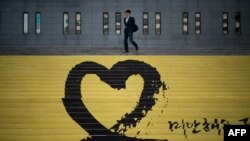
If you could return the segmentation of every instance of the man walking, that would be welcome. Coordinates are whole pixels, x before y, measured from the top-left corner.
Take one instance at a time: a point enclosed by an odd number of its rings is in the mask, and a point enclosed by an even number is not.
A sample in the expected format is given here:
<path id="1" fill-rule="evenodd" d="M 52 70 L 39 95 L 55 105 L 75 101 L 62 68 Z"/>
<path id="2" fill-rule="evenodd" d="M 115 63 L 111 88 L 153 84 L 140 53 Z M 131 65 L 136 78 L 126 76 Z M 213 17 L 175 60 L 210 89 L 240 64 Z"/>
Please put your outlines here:
<path id="1" fill-rule="evenodd" d="M 133 29 L 135 25 L 135 21 L 134 17 L 131 17 L 131 10 L 127 9 L 126 11 L 125 9 L 125 14 L 124 23 L 125 27 L 124 32 L 124 47 L 125 51 L 122 53 L 127 53 L 129 52 L 128 45 L 128 37 L 130 42 L 135 48 L 137 52 L 138 50 L 139 49 L 137 44 L 133 39 L 133 33 L 134 29 Z"/>

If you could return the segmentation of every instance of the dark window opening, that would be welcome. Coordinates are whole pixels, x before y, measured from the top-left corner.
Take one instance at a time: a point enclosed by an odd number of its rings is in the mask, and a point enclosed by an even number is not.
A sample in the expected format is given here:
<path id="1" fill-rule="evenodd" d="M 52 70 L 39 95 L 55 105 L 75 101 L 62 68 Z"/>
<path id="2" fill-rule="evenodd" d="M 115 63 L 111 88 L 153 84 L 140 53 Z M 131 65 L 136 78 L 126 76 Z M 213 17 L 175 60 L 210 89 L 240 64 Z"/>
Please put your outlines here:
<path id="1" fill-rule="evenodd" d="M 63 15 L 63 34 L 66 34 L 64 35 L 69 34 L 69 13 L 68 12 L 64 12 Z"/>
<path id="2" fill-rule="evenodd" d="M 228 13 L 227 12 L 223 12 L 222 15 L 222 26 L 223 34 L 226 35 L 228 34 Z"/>
<path id="3" fill-rule="evenodd" d="M 188 23 L 188 12 L 183 12 L 182 17 L 182 21 L 183 25 L 182 23 L 183 27 L 182 28 L 183 34 L 187 35 L 188 33 L 189 28 L 187 27 L 189 26 Z"/>
<path id="4" fill-rule="evenodd" d="M 143 34 L 148 34 L 149 33 L 149 29 L 148 24 L 149 26 L 148 19 L 148 13 L 147 12 L 143 12 Z"/>
<path id="5" fill-rule="evenodd" d="M 235 12 L 235 34 L 241 34 L 241 16 L 240 12 Z"/>
<path id="6" fill-rule="evenodd" d="M 109 16 L 108 12 L 103 12 L 103 34 L 105 35 L 109 33 Z"/>
<path id="7" fill-rule="evenodd" d="M 75 33 L 77 34 L 81 34 L 81 13 L 80 12 L 76 12 L 75 15 Z"/>
<path id="8" fill-rule="evenodd" d="M 120 12 L 116 12 L 115 15 L 115 34 L 120 35 L 121 33 L 121 13 Z"/>
<path id="9" fill-rule="evenodd" d="M 195 33 L 196 35 L 200 35 L 201 33 L 201 16 L 200 12 L 196 12 L 195 15 Z"/>
<path id="10" fill-rule="evenodd" d="M 161 33 L 161 13 L 160 12 L 156 12 L 155 15 L 155 31 L 156 35 L 160 35 Z"/>
<path id="11" fill-rule="evenodd" d="M 36 34 L 40 34 L 41 32 L 41 13 L 40 12 L 36 12 L 35 15 L 35 32 Z"/>
<path id="12" fill-rule="evenodd" d="M 29 27 L 29 13 L 28 12 L 24 12 L 23 15 L 23 34 L 28 34 L 29 30 L 28 31 Z"/>

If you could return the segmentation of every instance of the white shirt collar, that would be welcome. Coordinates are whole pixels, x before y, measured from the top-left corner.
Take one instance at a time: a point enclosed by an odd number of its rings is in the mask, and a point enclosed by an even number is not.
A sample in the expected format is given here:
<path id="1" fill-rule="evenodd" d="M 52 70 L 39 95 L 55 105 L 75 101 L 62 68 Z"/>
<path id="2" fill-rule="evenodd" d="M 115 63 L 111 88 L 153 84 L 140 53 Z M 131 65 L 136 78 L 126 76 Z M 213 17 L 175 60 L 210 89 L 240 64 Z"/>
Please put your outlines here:
<path id="1" fill-rule="evenodd" d="M 128 20 L 130 17 L 129 15 L 126 19 L 126 22 L 128 22 Z"/>

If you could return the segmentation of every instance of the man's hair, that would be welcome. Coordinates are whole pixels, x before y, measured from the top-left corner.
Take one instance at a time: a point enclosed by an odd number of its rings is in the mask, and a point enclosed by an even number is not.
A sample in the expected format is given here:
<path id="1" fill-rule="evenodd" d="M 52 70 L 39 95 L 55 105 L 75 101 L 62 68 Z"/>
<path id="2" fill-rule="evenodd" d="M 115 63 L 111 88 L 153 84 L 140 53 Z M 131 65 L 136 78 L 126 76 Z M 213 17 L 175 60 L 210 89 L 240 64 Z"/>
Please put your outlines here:
<path id="1" fill-rule="evenodd" d="M 131 13 L 131 10 L 130 9 L 126 9 L 125 12 L 126 13 Z"/>

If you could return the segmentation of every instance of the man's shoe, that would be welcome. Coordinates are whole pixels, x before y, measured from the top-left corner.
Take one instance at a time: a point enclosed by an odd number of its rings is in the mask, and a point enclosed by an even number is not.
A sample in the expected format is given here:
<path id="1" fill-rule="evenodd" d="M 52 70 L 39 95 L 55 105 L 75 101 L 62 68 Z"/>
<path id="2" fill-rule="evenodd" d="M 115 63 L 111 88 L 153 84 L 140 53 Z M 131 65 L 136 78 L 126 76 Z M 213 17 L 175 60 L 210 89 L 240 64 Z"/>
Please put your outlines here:
<path id="1" fill-rule="evenodd" d="M 123 53 L 130 53 L 127 51 L 123 51 Z"/>
<path id="2" fill-rule="evenodd" d="M 138 51 L 140 49 L 137 47 L 135 47 L 136 51 Z"/>

